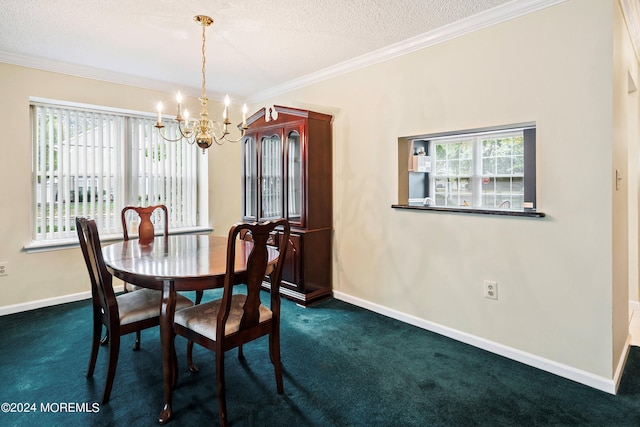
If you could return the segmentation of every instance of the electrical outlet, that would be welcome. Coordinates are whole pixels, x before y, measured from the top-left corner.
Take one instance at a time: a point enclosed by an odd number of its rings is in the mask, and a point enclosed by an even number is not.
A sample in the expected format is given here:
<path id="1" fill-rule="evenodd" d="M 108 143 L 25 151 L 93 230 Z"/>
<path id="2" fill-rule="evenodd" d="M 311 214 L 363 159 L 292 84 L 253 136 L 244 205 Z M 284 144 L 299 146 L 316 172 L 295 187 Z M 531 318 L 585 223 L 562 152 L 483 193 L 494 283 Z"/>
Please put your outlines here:
<path id="1" fill-rule="evenodd" d="M 8 267 L 7 262 L 0 262 L 0 276 L 7 276 L 8 274 Z"/>
<path id="2" fill-rule="evenodd" d="M 484 294 L 485 298 L 497 300 L 498 298 L 498 287 L 497 282 L 488 280 L 484 280 Z"/>

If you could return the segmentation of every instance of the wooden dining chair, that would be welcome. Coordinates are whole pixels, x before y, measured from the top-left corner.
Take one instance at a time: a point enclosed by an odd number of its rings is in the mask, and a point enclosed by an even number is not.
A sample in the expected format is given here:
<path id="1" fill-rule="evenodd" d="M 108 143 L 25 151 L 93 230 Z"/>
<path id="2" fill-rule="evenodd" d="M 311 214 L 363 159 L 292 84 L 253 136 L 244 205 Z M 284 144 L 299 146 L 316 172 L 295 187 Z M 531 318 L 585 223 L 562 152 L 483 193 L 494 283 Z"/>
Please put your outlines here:
<path id="1" fill-rule="evenodd" d="M 129 240 L 129 229 L 128 224 L 132 219 L 126 212 L 133 211 L 137 215 L 139 220 L 137 228 L 138 236 L 141 242 L 145 242 L 150 243 L 155 238 L 155 227 L 151 219 L 152 214 L 157 210 L 164 212 L 164 236 L 168 237 L 168 211 L 166 205 L 155 205 L 146 207 L 134 206 L 126 206 L 121 212 L 121 217 L 123 232 L 123 236 L 125 241 Z M 124 282 L 124 293 L 140 289 L 137 286 Z M 135 352 L 140 349 L 140 331 L 136 331 L 136 339 L 133 348 Z M 104 345 L 108 339 L 108 335 L 106 335 L 101 342 Z"/>
<path id="2" fill-rule="evenodd" d="M 154 240 L 155 232 L 155 228 L 151 219 L 151 215 L 157 210 L 164 211 L 164 236 L 169 236 L 168 226 L 169 220 L 167 207 L 164 204 L 144 207 L 138 206 L 127 206 L 121 211 L 121 216 L 124 238 L 124 240 L 129 240 L 127 221 L 127 212 L 132 211 L 136 212 L 140 220 L 138 227 L 138 237 L 142 243 L 143 242 L 149 243 Z"/>
<path id="3" fill-rule="evenodd" d="M 139 221 L 137 229 L 139 239 L 143 242 L 149 243 L 152 242 L 155 236 L 155 228 L 151 219 L 151 215 L 157 210 L 164 212 L 164 231 L 163 236 L 168 238 L 168 209 L 164 204 L 144 207 L 136 206 L 125 206 L 121 212 L 121 217 L 124 241 L 129 241 L 129 231 L 128 222 L 132 222 L 131 214 L 126 214 L 130 211 L 133 211 L 138 217 Z M 124 291 L 137 290 L 137 286 L 124 282 Z"/>
<path id="4" fill-rule="evenodd" d="M 269 335 L 269 346 L 270 358 L 275 368 L 276 383 L 278 393 L 283 393 L 282 370 L 280 352 L 280 296 L 279 291 L 282 273 L 282 262 L 277 262 L 270 272 L 268 261 L 267 242 L 272 232 L 279 227 L 279 261 L 284 259 L 291 228 L 287 220 L 280 220 L 263 223 L 243 224 L 234 225 L 229 232 L 227 247 L 227 261 L 222 298 L 217 300 L 185 309 L 175 313 L 174 324 L 174 332 L 214 352 L 216 364 L 216 380 L 218 393 L 219 419 L 222 426 L 227 426 L 224 368 L 224 353 L 265 335 Z M 236 277 L 235 269 L 236 245 L 247 232 L 251 234 L 252 245 L 249 253 L 243 254 L 246 259 L 246 294 L 233 294 Z M 271 282 L 269 307 L 261 303 L 260 296 L 261 288 L 265 275 L 269 275 Z M 193 368 L 192 360 L 188 357 L 189 368 Z M 243 353 L 239 350 L 238 357 L 243 358 Z"/>
<path id="5" fill-rule="evenodd" d="M 108 359 L 107 376 L 102 401 L 103 405 L 109 401 L 117 365 L 121 336 L 158 325 L 161 305 L 161 292 L 145 289 L 116 296 L 112 285 L 112 276 L 107 269 L 103 257 L 100 239 L 95 221 L 82 217 L 76 217 L 76 227 L 80 245 L 90 277 L 92 295 L 93 315 L 93 332 L 91 350 L 87 374 L 90 379 L 93 375 L 99 349 L 102 326 L 106 327 L 109 338 L 107 342 L 108 348 Z M 193 306 L 193 302 L 184 296 L 177 295 L 176 310 Z"/>

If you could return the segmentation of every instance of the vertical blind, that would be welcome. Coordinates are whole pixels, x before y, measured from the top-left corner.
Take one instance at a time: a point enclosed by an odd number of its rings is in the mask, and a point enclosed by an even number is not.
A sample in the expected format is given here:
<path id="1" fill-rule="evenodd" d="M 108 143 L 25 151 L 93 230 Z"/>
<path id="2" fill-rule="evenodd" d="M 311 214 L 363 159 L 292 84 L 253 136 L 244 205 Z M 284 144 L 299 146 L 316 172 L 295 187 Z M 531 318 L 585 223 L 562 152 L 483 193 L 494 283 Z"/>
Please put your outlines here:
<path id="1" fill-rule="evenodd" d="M 52 241 L 76 238 L 75 217 L 80 215 L 94 218 L 102 235 L 122 235 L 120 212 L 125 205 L 150 205 L 165 204 L 168 209 L 170 230 L 195 227 L 197 223 L 197 151 L 184 142 L 167 142 L 157 135 L 154 119 L 106 111 L 32 102 L 31 109 L 33 144 L 33 241 Z M 168 133 L 175 133 L 177 124 L 166 122 Z M 158 221 L 165 220 L 158 215 Z"/>

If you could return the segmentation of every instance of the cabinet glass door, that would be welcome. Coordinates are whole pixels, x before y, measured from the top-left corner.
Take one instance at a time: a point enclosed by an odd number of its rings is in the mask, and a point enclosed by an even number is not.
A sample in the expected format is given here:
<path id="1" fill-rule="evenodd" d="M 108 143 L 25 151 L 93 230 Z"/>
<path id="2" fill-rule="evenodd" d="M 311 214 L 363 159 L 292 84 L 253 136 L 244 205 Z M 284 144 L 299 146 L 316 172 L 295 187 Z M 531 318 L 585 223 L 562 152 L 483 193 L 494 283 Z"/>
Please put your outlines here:
<path id="1" fill-rule="evenodd" d="M 283 184 L 282 175 L 282 142 L 279 135 L 272 135 L 267 137 L 263 137 L 261 141 L 261 177 L 262 181 L 261 190 L 261 218 L 283 218 L 283 192 L 282 188 Z"/>
<path id="2" fill-rule="evenodd" d="M 287 215 L 288 219 L 293 222 L 300 222 L 302 211 L 302 173 L 301 150 L 301 141 L 299 131 L 291 131 L 287 137 Z"/>
<path id="3" fill-rule="evenodd" d="M 244 163 L 243 167 L 244 171 L 244 188 L 243 213 L 243 217 L 257 219 L 257 161 L 256 144 L 255 139 L 252 135 L 244 139 Z"/>

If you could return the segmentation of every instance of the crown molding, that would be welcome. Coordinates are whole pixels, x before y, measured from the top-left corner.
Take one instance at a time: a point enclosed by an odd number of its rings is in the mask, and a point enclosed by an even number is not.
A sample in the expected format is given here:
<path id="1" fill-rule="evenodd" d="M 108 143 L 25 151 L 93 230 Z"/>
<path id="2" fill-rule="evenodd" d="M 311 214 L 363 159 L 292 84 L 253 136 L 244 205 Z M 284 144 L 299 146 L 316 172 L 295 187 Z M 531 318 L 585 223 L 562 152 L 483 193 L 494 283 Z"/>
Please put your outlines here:
<path id="1" fill-rule="evenodd" d="M 146 89 L 170 92 L 176 87 L 170 83 L 151 80 L 147 78 L 123 74 L 101 69 L 63 62 L 40 58 L 31 57 L 24 55 L 0 51 L 0 62 L 20 66 L 85 78 L 127 85 Z"/>
<path id="2" fill-rule="evenodd" d="M 640 12 L 638 2 L 630 0 L 619 0 L 622 10 L 627 28 L 629 32 L 637 60 L 640 61 Z"/>
<path id="3" fill-rule="evenodd" d="M 258 102 L 297 89 L 350 72 L 370 66 L 468 34 L 490 26 L 505 22 L 530 13 L 562 3 L 568 0 L 517 0 L 486 11 L 462 20 L 402 41 L 380 49 L 343 62 L 260 92 L 250 98 L 248 102 Z"/>

